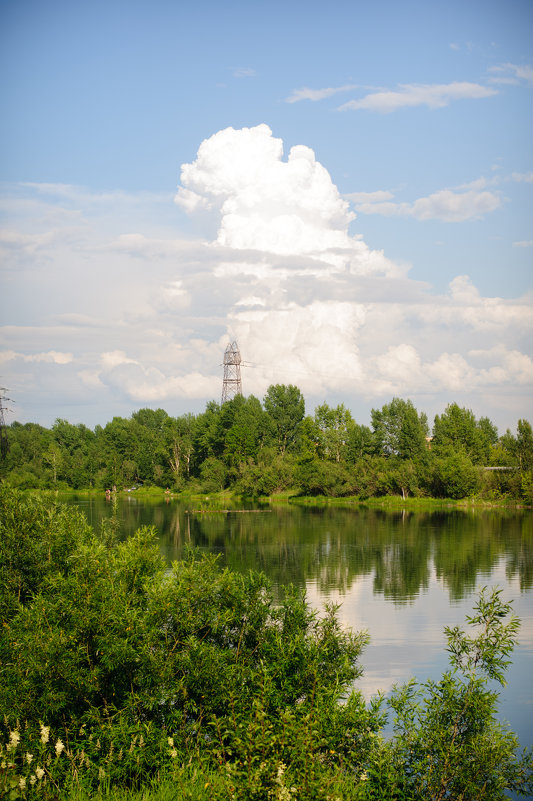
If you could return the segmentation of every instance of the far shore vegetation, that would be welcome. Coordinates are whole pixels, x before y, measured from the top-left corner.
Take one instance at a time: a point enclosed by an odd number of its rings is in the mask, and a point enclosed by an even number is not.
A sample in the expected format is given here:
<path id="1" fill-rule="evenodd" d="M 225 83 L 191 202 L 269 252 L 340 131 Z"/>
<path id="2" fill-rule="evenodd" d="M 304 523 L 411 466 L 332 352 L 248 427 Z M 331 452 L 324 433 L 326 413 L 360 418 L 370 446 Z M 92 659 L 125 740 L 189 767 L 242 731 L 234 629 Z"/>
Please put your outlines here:
<path id="1" fill-rule="evenodd" d="M 487 417 L 476 418 L 472 411 L 452 402 L 430 425 L 424 412 L 419 412 L 411 401 L 398 398 L 371 412 L 371 426 L 358 424 L 344 404 L 333 407 L 323 402 L 311 416 L 305 413 L 304 397 L 295 385 L 271 385 L 263 400 L 239 395 L 222 405 L 210 401 L 203 413 L 171 417 L 164 409 L 140 409 L 127 418 L 115 417 L 104 426 L 89 427 L 58 419 L 50 429 L 34 423 L 13 422 L 4 429 L 7 451 L 0 461 L 0 482 L 19 489 L 122 491 L 189 496 L 225 494 L 294 502 L 361 502 L 395 506 L 399 501 L 413 505 L 441 501 L 470 503 L 531 505 L 533 500 L 533 433 L 530 421 L 519 419 L 516 431 L 500 433 Z"/>
<path id="2" fill-rule="evenodd" d="M 0 798 L 48 801 L 320 801 L 505 801 L 510 791 L 527 798 L 533 791 L 533 752 L 522 748 L 515 734 L 497 719 L 498 698 L 519 634 L 519 621 L 501 590 L 487 587 L 479 593 L 466 627 L 445 628 L 450 667 L 437 679 L 398 685 L 386 699 L 380 693 L 367 702 L 358 689 L 362 653 L 372 633 L 351 631 L 340 624 L 337 605 L 330 604 L 320 613 L 312 609 L 303 591 L 290 586 L 275 594 L 265 574 L 221 569 L 215 557 L 191 551 L 169 568 L 160 553 L 155 530 L 146 526 L 122 542 L 108 519 L 95 531 L 77 508 L 58 502 L 55 492 L 24 492 L 0 484 Z"/>

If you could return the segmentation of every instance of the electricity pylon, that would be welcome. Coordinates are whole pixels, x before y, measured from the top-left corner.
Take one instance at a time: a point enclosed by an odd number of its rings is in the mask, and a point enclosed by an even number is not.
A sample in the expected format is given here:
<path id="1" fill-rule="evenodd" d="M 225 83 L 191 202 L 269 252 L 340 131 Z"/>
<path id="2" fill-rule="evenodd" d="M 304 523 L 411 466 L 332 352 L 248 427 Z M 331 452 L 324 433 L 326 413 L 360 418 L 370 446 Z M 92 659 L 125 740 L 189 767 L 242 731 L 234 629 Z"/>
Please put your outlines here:
<path id="1" fill-rule="evenodd" d="M 236 342 L 233 342 L 227 345 L 224 355 L 224 373 L 221 404 L 223 404 L 237 395 L 242 395 L 242 385 L 240 369 L 241 361 L 240 351 Z"/>
<path id="2" fill-rule="evenodd" d="M 3 394 L 5 390 L 4 390 L 3 386 L 0 390 L 0 459 L 4 459 L 6 457 L 9 446 L 7 435 L 6 425 L 4 417 L 4 411 L 3 400 L 7 400 Z"/>

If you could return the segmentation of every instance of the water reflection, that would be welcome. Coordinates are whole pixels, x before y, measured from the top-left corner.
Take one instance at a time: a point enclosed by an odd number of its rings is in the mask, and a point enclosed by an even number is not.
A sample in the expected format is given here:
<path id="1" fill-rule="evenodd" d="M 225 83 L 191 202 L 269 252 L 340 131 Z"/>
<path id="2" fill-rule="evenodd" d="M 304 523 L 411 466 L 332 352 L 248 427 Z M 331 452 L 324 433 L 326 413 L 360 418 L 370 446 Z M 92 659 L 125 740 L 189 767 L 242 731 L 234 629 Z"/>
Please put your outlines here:
<path id="1" fill-rule="evenodd" d="M 359 578 L 372 576 L 373 592 L 397 604 L 410 603 L 429 587 L 432 571 L 448 590 L 450 602 L 458 601 L 473 593 L 481 577 L 489 577 L 503 557 L 507 581 L 517 578 L 522 591 L 530 590 L 533 582 L 532 512 L 479 511 L 391 512 L 361 507 L 353 508 L 283 506 L 245 511 L 196 510 L 174 501 L 147 503 L 129 497 L 120 502 L 118 509 L 123 536 L 128 536 L 142 524 L 154 525 L 159 533 L 161 551 L 169 562 L 182 556 L 187 546 L 220 554 L 221 563 L 239 571 L 263 570 L 276 586 L 292 583 L 302 588 L 314 583 L 322 596 L 348 594 Z M 105 499 L 77 500 L 94 526 L 113 513 Z"/>

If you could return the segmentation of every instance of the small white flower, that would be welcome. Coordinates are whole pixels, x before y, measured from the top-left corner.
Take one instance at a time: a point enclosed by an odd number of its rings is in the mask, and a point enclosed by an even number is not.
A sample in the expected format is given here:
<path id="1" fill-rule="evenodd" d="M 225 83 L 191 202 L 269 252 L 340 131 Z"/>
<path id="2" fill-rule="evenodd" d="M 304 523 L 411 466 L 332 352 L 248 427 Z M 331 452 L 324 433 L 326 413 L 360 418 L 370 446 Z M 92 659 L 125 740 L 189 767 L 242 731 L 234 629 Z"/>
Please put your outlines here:
<path id="1" fill-rule="evenodd" d="M 168 737 L 167 741 L 170 748 L 173 748 L 174 746 L 174 741 L 172 737 Z"/>
<path id="2" fill-rule="evenodd" d="M 17 746 L 20 741 L 20 736 L 19 731 L 15 730 L 10 732 L 10 737 L 8 747 L 7 745 L 7 750 L 15 750 Z"/>
<path id="3" fill-rule="evenodd" d="M 33 759 L 33 754 L 27 752 L 25 756 L 27 761 L 28 765 L 31 764 L 31 763 Z"/>
<path id="4" fill-rule="evenodd" d="M 43 778 L 44 774 L 44 769 L 40 768 L 42 767 L 37 767 L 35 771 L 35 775 L 36 774 L 38 780 L 40 780 Z"/>
<path id="5" fill-rule="evenodd" d="M 36 782 L 36 775 L 34 774 L 32 774 L 30 778 L 30 784 L 33 786 Z"/>
<path id="6" fill-rule="evenodd" d="M 49 726 L 45 726 L 41 724 L 41 730 L 40 735 L 41 743 L 44 744 L 48 743 L 49 740 L 50 728 Z"/>
<path id="7" fill-rule="evenodd" d="M 178 753 L 176 749 L 172 749 L 170 752 L 171 757 L 174 759 L 177 757 Z"/>
<path id="8" fill-rule="evenodd" d="M 57 757 L 61 754 L 65 747 L 63 743 L 59 738 L 55 745 L 55 749 Z"/>
<path id="9" fill-rule="evenodd" d="M 19 781 L 19 785 L 20 789 L 24 790 L 26 786 L 26 781 L 25 777 L 20 777 Z"/>

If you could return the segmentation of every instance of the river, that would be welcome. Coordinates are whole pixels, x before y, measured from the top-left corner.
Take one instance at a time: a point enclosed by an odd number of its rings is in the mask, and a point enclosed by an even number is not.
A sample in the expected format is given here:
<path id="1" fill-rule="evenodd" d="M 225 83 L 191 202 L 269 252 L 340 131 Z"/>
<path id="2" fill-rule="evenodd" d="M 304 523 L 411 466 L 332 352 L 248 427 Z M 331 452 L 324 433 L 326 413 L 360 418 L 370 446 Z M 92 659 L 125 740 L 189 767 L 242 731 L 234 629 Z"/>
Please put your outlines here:
<path id="1" fill-rule="evenodd" d="M 313 507 L 288 504 L 261 507 L 239 504 L 232 510 L 213 510 L 209 502 L 184 504 L 172 499 L 154 502 L 139 499 L 132 493 L 114 504 L 104 498 L 69 499 L 84 511 L 93 527 L 115 514 L 120 522 L 121 536 L 127 537 L 141 525 L 155 525 L 162 553 L 168 562 L 179 559 L 188 545 L 219 555 L 221 564 L 239 571 L 263 570 L 277 589 L 290 582 L 305 589 L 310 603 L 319 609 L 327 602 L 340 603 L 340 620 L 355 629 L 368 629 L 372 639 L 363 656 L 364 675 L 357 685 L 367 698 L 379 690 L 388 693 L 394 684 L 415 677 L 421 680 L 438 677 L 448 667 L 444 626 L 462 625 L 472 609 L 480 587 L 501 586 L 504 600 L 513 600 L 514 611 L 521 618 L 520 640 L 507 675 L 508 683 L 500 695 L 500 717 L 508 721 L 524 746 L 533 744 L 533 517 L 532 511 L 479 510 L 411 511 L 390 512 L 366 507 Z"/>

